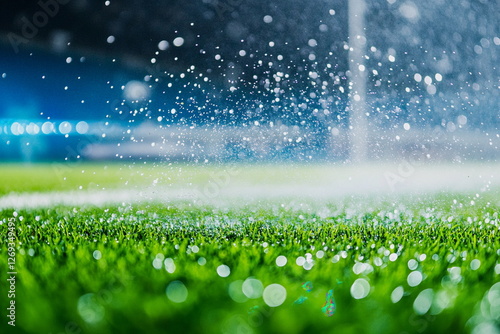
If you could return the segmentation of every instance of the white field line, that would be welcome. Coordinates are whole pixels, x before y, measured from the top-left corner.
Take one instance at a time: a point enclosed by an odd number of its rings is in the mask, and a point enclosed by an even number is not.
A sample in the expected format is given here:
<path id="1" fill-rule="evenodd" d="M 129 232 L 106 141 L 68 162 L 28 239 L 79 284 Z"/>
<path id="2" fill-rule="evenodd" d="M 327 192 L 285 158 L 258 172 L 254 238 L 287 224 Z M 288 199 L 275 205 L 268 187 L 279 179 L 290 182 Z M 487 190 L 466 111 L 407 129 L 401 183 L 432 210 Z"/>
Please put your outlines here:
<path id="1" fill-rule="evenodd" d="M 166 187 L 156 186 L 107 190 L 84 190 L 29 193 L 12 193 L 0 198 L 0 209 L 46 208 L 61 205 L 78 207 L 84 205 L 100 206 L 146 202 L 174 203 L 184 201 L 202 204 L 212 204 L 233 202 L 248 203 L 256 201 L 263 203 L 267 200 L 290 199 L 319 201 L 324 202 L 342 200 L 349 196 L 370 196 L 379 198 L 409 194 L 422 195 L 440 192 L 454 192 L 479 194 L 500 188 L 500 164 L 491 165 L 475 165 L 452 168 L 448 166 L 420 166 L 411 172 L 402 168 L 399 172 L 396 166 L 391 169 L 386 167 L 352 168 L 347 174 L 344 168 L 341 172 L 338 168 L 325 169 L 323 174 L 315 178 L 308 177 L 306 181 L 299 178 L 289 179 L 284 178 L 279 182 L 269 182 L 253 183 L 241 173 L 227 180 L 222 184 L 213 179 L 203 184 L 184 186 L 179 185 Z"/>

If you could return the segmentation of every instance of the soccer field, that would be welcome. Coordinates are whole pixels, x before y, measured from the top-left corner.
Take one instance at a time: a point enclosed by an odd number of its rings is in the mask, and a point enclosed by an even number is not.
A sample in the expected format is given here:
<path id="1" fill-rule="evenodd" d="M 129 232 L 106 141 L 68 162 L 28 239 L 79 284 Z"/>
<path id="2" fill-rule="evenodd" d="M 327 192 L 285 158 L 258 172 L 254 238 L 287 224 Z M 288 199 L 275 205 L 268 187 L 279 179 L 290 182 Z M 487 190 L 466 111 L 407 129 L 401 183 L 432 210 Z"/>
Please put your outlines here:
<path id="1" fill-rule="evenodd" d="M 159 165 L 152 167 L 137 165 L 47 165 L 30 166 L 6 165 L 0 167 L 0 270 L 3 284 L 1 333 L 314 333 L 500 333 L 500 178 L 498 164 L 465 166 L 456 170 L 445 166 L 380 166 L 368 167 L 309 165 L 300 166 L 250 165 L 214 166 Z"/>

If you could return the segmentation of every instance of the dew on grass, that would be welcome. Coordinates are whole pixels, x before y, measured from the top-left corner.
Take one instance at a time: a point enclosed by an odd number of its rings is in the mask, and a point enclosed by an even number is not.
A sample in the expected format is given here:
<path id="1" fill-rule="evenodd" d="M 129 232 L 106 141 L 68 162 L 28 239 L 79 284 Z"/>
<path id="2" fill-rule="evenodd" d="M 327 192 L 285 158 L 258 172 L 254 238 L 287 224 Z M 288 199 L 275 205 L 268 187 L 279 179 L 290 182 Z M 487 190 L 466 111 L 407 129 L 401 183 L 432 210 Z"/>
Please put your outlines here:
<path id="1" fill-rule="evenodd" d="M 270 307 L 277 307 L 283 304 L 286 299 L 287 295 L 287 291 L 286 290 L 282 285 L 278 284 L 271 284 L 264 289 L 263 294 L 263 298 L 265 303 Z"/>
<path id="2" fill-rule="evenodd" d="M 228 291 L 230 297 L 236 302 L 239 303 L 243 303 L 247 301 L 248 299 L 244 294 L 242 290 L 243 282 L 243 280 L 236 280 L 229 284 Z"/>
<path id="3" fill-rule="evenodd" d="M 176 266 L 173 259 L 171 258 L 166 258 L 164 261 L 164 266 L 166 271 L 171 274 L 175 272 L 176 268 Z"/>
<path id="4" fill-rule="evenodd" d="M 481 265 L 481 261 L 477 259 L 473 259 L 475 260 L 472 260 L 470 264 L 470 268 L 475 271 L 475 270 L 479 269 L 479 268 Z"/>
<path id="5" fill-rule="evenodd" d="M 407 277 L 407 282 L 409 286 L 413 287 L 417 286 L 422 282 L 423 278 L 423 276 L 421 272 L 419 271 L 412 271 Z"/>
<path id="6" fill-rule="evenodd" d="M 152 264 L 154 268 L 159 270 L 160 269 L 161 269 L 163 265 L 163 261 L 161 259 L 157 258 L 155 258 L 152 263 Z"/>
<path id="7" fill-rule="evenodd" d="M 276 264 L 278 267 L 282 267 L 286 265 L 287 264 L 287 260 L 286 256 L 281 255 L 276 258 Z"/>
<path id="8" fill-rule="evenodd" d="M 296 263 L 298 266 L 303 266 L 305 264 L 306 260 L 306 258 L 302 256 L 299 256 L 298 258 L 297 256 Z"/>
<path id="9" fill-rule="evenodd" d="M 354 266 L 353 267 L 353 271 L 356 275 L 365 274 L 365 275 L 370 273 L 373 272 L 373 267 L 368 263 L 356 262 Z"/>
<path id="10" fill-rule="evenodd" d="M 188 291 L 186 287 L 183 282 L 177 280 L 170 283 L 167 287 L 166 292 L 167 296 L 172 302 L 176 303 L 180 303 L 185 302 L 188 296 Z"/>
<path id="11" fill-rule="evenodd" d="M 200 257 L 197 261 L 197 262 L 200 266 L 204 266 L 206 263 L 207 262 L 205 258 L 204 257 Z"/>
<path id="12" fill-rule="evenodd" d="M 418 267 L 418 262 L 414 259 L 410 259 L 407 264 L 409 269 L 412 270 L 416 270 Z"/>
<path id="13" fill-rule="evenodd" d="M 100 304 L 96 295 L 92 293 L 88 293 L 80 297 L 78 301 L 77 308 L 79 314 L 82 319 L 86 322 L 90 324 L 95 324 L 99 322 L 104 318 L 105 312 L 105 308 Z"/>
<path id="14" fill-rule="evenodd" d="M 402 286 L 398 286 L 392 291 L 391 295 L 391 299 L 392 303 L 396 303 L 400 301 L 404 294 L 404 289 Z"/>
<path id="15" fill-rule="evenodd" d="M 415 300 L 413 304 L 413 308 L 416 314 L 421 315 L 422 315 L 426 314 L 429 310 L 432 304 L 434 293 L 432 289 L 426 289 L 422 291 L 421 291 Z"/>
<path id="16" fill-rule="evenodd" d="M 217 273 L 219 276 L 224 278 L 229 276 L 230 274 L 230 268 L 226 265 L 221 265 L 217 267 Z"/>
<path id="17" fill-rule="evenodd" d="M 93 258 L 96 260 L 98 260 L 102 258 L 102 255 L 100 251 L 99 250 L 95 250 L 93 253 Z"/>
<path id="18" fill-rule="evenodd" d="M 260 280 L 253 278 L 248 278 L 243 282 L 242 287 L 242 291 L 246 297 L 250 298 L 251 299 L 256 299 L 261 297 L 264 288 L 262 283 Z"/>
<path id="19" fill-rule="evenodd" d="M 445 289 L 447 290 L 442 289 L 437 292 L 434 298 L 433 303 L 431 309 L 431 314 L 434 315 L 441 313 L 443 310 L 448 308 L 452 306 L 456 295 L 456 290 Z"/>
<path id="20" fill-rule="evenodd" d="M 312 260 L 308 260 L 303 264 L 303 268 L 306 270 L 308 270 L 312 269 L 313 265 L 314 267 L 314 262 Z"/>
<path id="21" fill-rule="evenodd" d="M 366 279 L 360 278 L 356 280 L 355 280 L 350 289 L 351 296 L 355 299 L 362 299 L 368 296 L 369 293 L 371 288 L 369 283 Z"/>
<path id="22" fill-rule="evenodd" d="M 448 268 L 449 276 L 450 281 L 454 284 L 458 284 L 462 279 L 461 272 L 461 268 L 459 267 L 450 267 L 452 268 Z"/>

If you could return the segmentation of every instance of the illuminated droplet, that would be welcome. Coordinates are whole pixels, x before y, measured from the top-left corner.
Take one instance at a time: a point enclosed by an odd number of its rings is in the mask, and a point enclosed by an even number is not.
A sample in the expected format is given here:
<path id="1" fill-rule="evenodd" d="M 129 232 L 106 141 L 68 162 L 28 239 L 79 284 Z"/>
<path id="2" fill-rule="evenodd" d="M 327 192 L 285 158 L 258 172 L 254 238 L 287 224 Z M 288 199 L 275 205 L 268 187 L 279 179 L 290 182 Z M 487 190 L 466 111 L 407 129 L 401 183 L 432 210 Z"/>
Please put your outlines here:
<path id="1" fill-rule="evenodd" d="M 356 299 L 362 299 L 366 297 L 369 293 L 371 288 L 369 283 L 366 279 L 360 278 L 356 280 L 355 280 L 351 287 L 350 291 L 353 298 Z"/>
<path id="2" fill-rule="evenodd" d="M 165 40 L 163 40 L 158 43 L 158 49 L 162 51 L 163 51 L 167 50 L 169 46 L 169 42 Z"/>
<path id="3" fill-rule="evenodd" d="M 88 123 L 84 121 L 81 121 L 76 124 L 76 131 L 80 134 L 86 134 L 88 132 L 89 128 L 89 127 Z"/>
<path id="4" fill-rule="evenodd" d="M 287 258 L 285 256 L 281 255 L 276 258 L 276 265 L 280 267 L 282 267 L 286 265 L 287 263 Z"/>
<path id="5" fill-rule="evenodd" d="M 98 301 L 97 296 L 92 293 L 88 293 L 80 297 L 78 301 L 77 308 L 78 312 L 80 316 L 84 321 L 88 323 L 93 324 L 100 322 L 104 317 L 105 313 L 105 309 Z"/>
<path id="6" fill-rule="evenodd" d="M 413 308 L 416 314 L 421 315 L 422 315 L 428 312 L 432 304 L 434 293 L 432 289 L 426 289 L 422 291 L 421 291 L 415 300 L 413 306 Z"/>
<path id="7" fill-rule="evenodd" d="M 176 269 L 176 266 L 173 259 L 169 258 L 166 258 L 164 261 L 165 270 L 169 273 L 174 273 Z"/>
<path id="8" fill-rule="evenodd" d="M 98 260 L 102 258 L 102 254 L 101 253 L 99 250 L 95 250 L 93 253 L 93 258 L 97 260 Z"/>
<path id="9" fill-rule="evenodd" d="M 221 265 L 217 267 L 217 272 L 220 277 L 228 277 L 230 274 L 230 268 L 226 265 Z"/>
<path id="10" fill-rule="evenodd" d="M 264 301 L 268 306 L 273 307 L 277 307 L 283 304 L 286 299 L 287 295 L 286 289 L 281 285 L 279 284 L 271 284 L 264 289 L 263 293 L 263 297 Z"/>
<path id="11" fill-rule="evenodd" d="M 251 299 L 261 298 L 263 290 L 263 285 L 258 279 L 252 278 L 247 278 L 243 283 L 242 287 L 242 291 L 245 295 L 247 297 Z"/>
<path id="12" fill-rule="evenodd" d="M 69 122 L 65 121 L 64 121 L 62 122 L 61 122 L 58 129 L 61 134 L 69 134 L 72 130 L 72 126 Z"/>
<path id="13" fill-rule="evenodd" d="M 229 286 L 228 291 L 229 295 L 235 302 L 242 303 L 246 302 L 248 299 L 244 294 L 242 290 L 243 282 L 243 280 L 239 280 L 232 282 Z"/>
<path id="14" fill-rule="evenodd" d="M 404 294 L 404 290 L 402 286 L 398 286 L 392 291 L 391 295 L 391 299 L 392 303 L 396 303 L 400 301 Z"/>
<path id="15" fill-rule="evenodd" d="M 422 281 L 423 280 L 423 276 L 421 272 L 419 271 L 414 271 L 410 273 L 407 278 L 408 285 L 412 287 L 418 286 Z"/>
<path id="16" fill-rule="evenodd" d="M 184 38 L 180 37 L 178 37 L 173 40 L 173 44 L 174 46 L 179 47 L 183 45 L 184 43 Z"/>
<path id="17" fill-rule="evenodd" d="M 172 281 L 168 286 L 166 290 L 167 297 L 173 302 L 177 303 L 181 303 L 183 302 L 187 299 L 188 295 L 188 291 L 184 284 L 180 281 Z"/>
<path id="18" fill-rule="evenodd" d="M 472 260 L 470 264 L 470 268 L 473 270 L 478 270 L 481 265 L 481 261 L 479 259 L 475 259 L 473 260 Z"/>

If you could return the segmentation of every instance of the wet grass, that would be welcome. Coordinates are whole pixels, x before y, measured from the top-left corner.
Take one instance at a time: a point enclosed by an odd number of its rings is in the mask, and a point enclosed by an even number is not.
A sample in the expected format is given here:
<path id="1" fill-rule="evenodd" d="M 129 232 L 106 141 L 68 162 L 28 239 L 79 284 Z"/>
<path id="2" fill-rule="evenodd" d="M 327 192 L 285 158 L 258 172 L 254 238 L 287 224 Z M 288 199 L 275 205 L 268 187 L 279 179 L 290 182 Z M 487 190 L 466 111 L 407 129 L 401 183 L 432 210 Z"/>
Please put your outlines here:
<path id="1" fill-rule="evenodd" d="M 498 194 L 476 198 L 472 204 L 470 196 L 441 194 L 415 202 L 416 198 L 359 207 L 353 199 L 342 204 L 272 203 L 228 207 L 198 206 L 188 202 L 91 207 L 58 207 L 29 210 L 5 210 L 0 212 L 1 274 L 4 283 L 7 270 L 7 236 L 9 220 L 16 226 L 16 328 L 8 327 L 6 318 L 7 296 L 3 291 L 1 333 L 333 333 L 495 333 L 500 331 L 500 227 Z"/>

